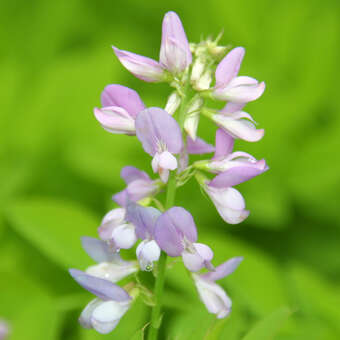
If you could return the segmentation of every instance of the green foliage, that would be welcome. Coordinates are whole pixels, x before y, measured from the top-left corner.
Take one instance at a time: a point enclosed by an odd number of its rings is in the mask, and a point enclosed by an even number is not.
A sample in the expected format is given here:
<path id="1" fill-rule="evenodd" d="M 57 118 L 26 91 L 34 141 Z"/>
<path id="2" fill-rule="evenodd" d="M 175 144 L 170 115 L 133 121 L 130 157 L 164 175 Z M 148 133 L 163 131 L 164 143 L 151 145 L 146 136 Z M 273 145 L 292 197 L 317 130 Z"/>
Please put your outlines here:
<path id="1" fill-rule="evenodd" d="M 269 340 L 274 338 L 278 331 L 289 316 L 292 312 L 286 306 L 281 308 L 265 318 L 255 325 L 255 326 L 242 340 Z"/>
<path id="2" fill-rule="evenodd" d="M 203 197 L 194 181 L 178 191 L 178 203 L 192 212 L 199 229 L 199 240 L 210 245 L 215 253 L 215 266 L 229 257 L 242 255 L 245 259 L 235 273 L 219 282 L 233 299 L 233 311 L 227 319 L 217 320 L 206 311 L 195 290 L 193 282 L 180 263 L 169 263 L 164 301 L 165 313 L 161 337 L 170 340 L 202 339 L 209 340 L 222 339 L 335 340 L 340 338 L 339 244 L 340 240 L 339 185 L 340 163 L 338 159 L 340 124 L 338 93 L 339 57 L 339 1 L 322 1 L 227 1 L 215 0 L 198 3 L 192 1 L 142 2 L 134 0 L 120 1 L 19 1 L 0 2 L 1 73 L 0 154 L 0 319 L 5 318 L 12 327 L 12 339 L 49 340 L 142 339 L 143 330 L 149 319 L 149 309 L 138 300 L 113 333 L 106 336 L 80 328 L 77 324 L 78 313 L 92 297 L 73 282 L 66 271 L 70 267 L 83 269 L 92 262 L 81 248 L 80 237 L 84 235 L 94 236 L 101 217 L 112 205 L 110 196 L 124 186 L 119 174 L 121 167 L 130 163 L 150 173 L 150 157 L 144 153 L 136 139 L 124 136 L 114 136 L 101 129 L 92 114 L 93 106 L 100 106 L 100 91 L 109 83 L 121 83 L 137 90 L 148 106 L 164 106 L 169 92 L 166 86 L 142 83 L 127 72 L 112 55 L 111 44 L 151 57 L 158 58 L 162 15 L 169 9 L 179 12 L 191 42 L 224 29 L 222 43 L 246 46 L 247 52 L 240 72 L 266 81 L 267 89 L 262 99 L 245 107 L 266 131 L 265 138 L 257 144 L 236 142 L 236 148 L 267 159 L 271 171 L 239 187 L 251 212 L 246 222 L 238 226 L 226 225 L 217 214 L 213 205 Z M 199 132 L 211 143 L 214 139 L 214 127 L 202 118 Z M 294 313 L 285 321 L 289 313 L 285 306 Z"/>

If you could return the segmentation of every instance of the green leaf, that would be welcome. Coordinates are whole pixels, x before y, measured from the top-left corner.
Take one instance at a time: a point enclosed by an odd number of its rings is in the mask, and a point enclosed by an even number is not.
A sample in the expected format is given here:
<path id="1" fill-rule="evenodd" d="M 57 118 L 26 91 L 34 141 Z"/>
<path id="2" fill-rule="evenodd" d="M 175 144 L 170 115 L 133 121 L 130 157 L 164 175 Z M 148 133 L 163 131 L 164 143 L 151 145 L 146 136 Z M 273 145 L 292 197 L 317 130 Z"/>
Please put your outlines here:
<path id="1" fill-rule="evenodd" d="M 232 257 L 239 256 L 243 256 L 244 258 L 239 267 L 233 274 L 218 282 L 222 286 L 226 289 L 234 304 L 241 304 L 249 309 L 251 313 L 259 317 L 263 317 L 269 313 L 283 305 L 287 305 L 288 303 L 284 286 L 282 280 L 282 273 L 272 258 L 262 251 L 257 249 L 247 242 L 243 242 L 233 237 L 228 236 L 226 232 L 222 233 L 214 233 L 206 227 L 200 228 L 200 241 L 214 247 L 214 265 L 217 265 Z M 221 228 L 226 228 L 226 224 L 222 224 Z"/>
<path id="2" fill-rule="evenodd" d="M 273 338 L 283 324 L 288 318 L 291 314 L 290 309 L 286 307 L 282 307 L 259 322 L 255 326 L 242 340 L 269 340 Z"/>
<path id="3" fill-rule="evenodd" d="M 31 198 L 24 200 L 18 201 L 9 205 L 5 210 L 5 215 L 9 223 L 15 230 L 47 256 L 60 265 L 66 268 L 73 267 L 81 268 L 89 264 L 90 259 L 81 247 L 80 237 L 86 235 L 95 236 L 97 226 L 99 221 L 91 214 L 83 208 L 71 202 L 54 200 L 47 198 Z"/>
<path id="4" fill-rule="evenodd" d="M 29 280 L 27 277 L 9 272 L 4 272 L 0 271 L 0 291 L 6 293 L 0 295 L 0 315 L 8 320 L 11 330 L 11 340 L 23 340 L 21 339 L 34 340 L 43 338 L 52 340 L 57 339 L 61 319 L 61 316 L 56 307 L 56 300 L 48 295 L 38 280 Z M 16 282 L 20 282 L 20 287 L 17 286 Z"/>

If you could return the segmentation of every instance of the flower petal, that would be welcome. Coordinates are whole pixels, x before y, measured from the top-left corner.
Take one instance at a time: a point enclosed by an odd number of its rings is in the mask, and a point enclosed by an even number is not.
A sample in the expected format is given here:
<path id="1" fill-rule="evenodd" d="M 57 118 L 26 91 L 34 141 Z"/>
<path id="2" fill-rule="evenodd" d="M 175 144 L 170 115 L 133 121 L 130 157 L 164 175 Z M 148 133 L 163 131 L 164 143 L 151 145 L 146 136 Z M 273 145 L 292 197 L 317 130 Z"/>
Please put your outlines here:
<path id="1" fill-rule="evenodd" d="M 135 122 L 133 117 L 129 115 L 127 111 L 120 107 L 110 106 L 112 107 L 105 107 L 101 109 L 95 108 L 94 110 L 94 114 L 96 118 L 104 129 L 111 133 L 118 134 L 122 134 L 135 135 Z"/>
<path id="2" fill-rule="evenodd" d="M 225 222 L 232 224 L 236 224 L 240 223 L 249 216 L 249 211 L 245 210 L 245 203 L 244 199 L 240 193 L 235 189 L 230 187 L 228 188 L 215 188 L 208 185 L 205 188 L 207 193 L 214 203 L 217 210 Z"/>
<path id="3" fill-rule="evenodd" d="M 227 54 L 217 66 L 215 75 L 216 79 L 216 87 L 223 87 L 227 85 L 234 77 L 236 77 L 239 71 L 241 63 L 243 59 L 246 50 L 242 47 L 236 47 Z"/>
<path id="4" fill-rule="evenodd" d="M 113 282 L 117 282 L 129 275 L 138 271 L 138 268 L 136 262 L 129 261 L 125 261 L 121 259 L 117 252 L 116 255 L 120 261 L 115 261 L 115 263 L 109 262 L 102 262 L 99 264 L 91 266 L 86 269 L 87 274 Z"/>
<path id="5" fill-rule="evenodd" d="M 237 112 L 242 110 L 245 105 L 245 103 L 238 103 L 228 102 L 222 110 L 219 111 L 222 113 L 232 113 Z"/>
<path id="6" fill-rule="evenodd" d="M 137 240 L 135 229 L 135 228 L 132 224 L 128 223 L 127 224 L 123 224 L 113 229 L 112 234 L 112 242 L 113 240 L 115 246 L 119 249 L 129 249 L 134 246 Z"/>
<path id="7" fill-rule="evenodd" d="M 75 280 L 79 284 L 84 288 L 101 299 L 105 301 L 109 300 L 120 301 L 127 301 L 131 299 L 128 293 L 122 288 L 107 280 L 102 279 L 94 277 L 87 274 L 82 271 L 75 269 L 70 269 L 69 272 Z"/>
<path id="8" fill-rule="evenodd" d="M 105 301 L 100 304 L 94 308 L 91 317 L 93 328 L 97 331 L 102 334 L 106 334 L 112 331 L 116 327 L 120 320 L 122 316 L 126 313 L 130 306 L 129 302 Z"/>
<path id="9" fill-rule="evenodd" d="M 79 322 L 83 328 L 89 329 L 93 328 L 92 323 L 92 319 L 91 321 L 92 314 L 95 308 L 99 306 L 103 301 L 97 298 L 88 303 L 81 313 L 81 314 L 79 318 Z"/>
<path id="10" fill-rule="evenodd" d="M 159 166 L 163 169 L 174 170 L 176 169 L 178 165 L 176 157 L 173 156 L 170 152 L 166 151 L 165 151 L 161 153 L 159 157 Z"/>
<path id="11" fill-rule="evenodd" d="M 215 153 L 213 159 L 218 159 L 224 157 L 228 155 L 232 152 L 234 145 L 234 138 L 229 134 L 222 129 L 218 129 L 216 132 L 215 143 Z"/>
<path id="12" fill-rule="evenodd" d="M 153 107 L 144 110 L 139 113 L 136 119 L 136 133 L 137 137 L 142 143 L 144 150 L 152 156 L 153 156 L 159 151 L 165 151 L 161 148 L 165 145 L 167 150 L 172 153 L 176 154 L 181 151 L 182 143 L 181 131 L 177 121 L 162 109 Z"/>
<path id="13" fill-rule="evenodd" d="M 223 278 L 229 275 L 234 272 L 239 265 L 240 263 L 243 259 L 243 257 L 235 257 L 223 263 L 217 267 L 216 267 L 214 271 L 201 275 L 202 278 L 209 281 L 215 281 Z"/>
<path id="14" fill-rule="evenodd" d="M 136 234 L 138 238 L 144 239 L 153 237 L 155 225 L 157 220 L 161 214 L 161 212 L 155 208 L 151 207 L 144 207 L 134 203 L 130 203 L 127 208 L 127 220 L 133 224 L 136 229 Z"/>
<path id="15" fill-rule="evenodd" d="M 261 174 L 268 169 L 264 160 L 262 160 L 255 163 L 248 165 L 246 162 L 244 166 L 233 167 L 223 172 L 216 176 L 213 180 L 209 182 L 209 186 L 217 188 L 225 188 L 234 186 L 244 182 L 252 178 Z"/>
<path id="16" fill-rule="evenodd" d="M 190 154 L 200 154 L 211 153 L 215 151 L 215 149 L 213 145 L 207 143 L 202 139 L 198 137 L 197 137 L 195 141 L 189 136 L 187 136 L 187 152 Z"/>
<path id="17" fill-rule="evenodd" d="M 175 73 L 180 72 L 185 70 L 187 66 L 191 64 L 192 60 L 192 57 L 189 45 L 184 29 L 180 20 L 176 13 L 171 11 L 167 13 L 164 17 L 162 27 L 162 39 L 160 53 L 160 60 L 161 64 L 165 66 L 168 70 Z"/>
<path id="18" fill-rule="evenodd" d="M 173 207 L 162 214 L 157 220 L 154 235 L 155 235 L 155 239 L 159 246 L 163 250 L 170 256 L 180 256 L 184 249 L 183 241 L 185 239 L 192 243 L 197 240 L 197 232 L 195 224 L 191 214 L 183 208 L 179 207 Z"/>
<path id="19" fill-rule="evenodd" d="M 220 89 L 215 89 L 213 94 L 216 99 L 230 101 L 234 103 L 239 103 L 241 104 L 250 102 L 255 100 L 259 98 L 263 93 L 265 89 L 265 82 L 258 83 L 255 79 L 248 77 L 236 77 L 226 88 Z M 252 81 L 248 80 L 251 79 Z"/>
<path id="20" fill-rule="evenodd" d="M 117 57 L 124 67 L 138 78 L 147 82 L 158 82 L 163 81 L 164 77 L 164 69 L 159 63 L 152 59 L 130 52 L 119 49 L 113 46 L 113 50 Z"/>
<path id="21" fill-rule="evenodd" d="M 263 137 L 264 133 L 264 129 L 256 129 L 253 123 L 245 119 L 238 119 L 241 118 L 245 118 L 249 119 L 248 114 L 246 117 L 242 111 L 242 117 L 240 117 L 241 113 L 239 112 L 234 113 L 236 114 L 230 115 L 217 114 L 213 116 L 213 120 L 222 128 L 233 137 L 236 138 L 242 139 L 249 142 L 254 142 L 258 141 Z"/>
<path id="22" fill-rule="evenodd" d="M 112 84 L 105 87 L 101 95 L 101 102 L 103 107 L 113 106 L 120 107 L 124 109 L 135 119 L 137 115 L 141 110 L 145 109 L 145 106 L 137 92 L 127 87 L 120 85 L 116 84 Z"/>
<path id="23" fill-rule="evenodd" d="M 182 256 L 183 262 L 186 268 L 192 272 L 195 272 L 200 270 L 205 267 L 208 262 L 209 264 L 213 257 L 213 253 L 211 249 L 211 248 L 204 244 L 198 243 L 193 243 L 193 251 L 189 249 L 184 250 L 182 254 Z"/>
<path id="24" fill-rule="evenodd" d="M 102 262 L 107 262 L 114 261 L 117 255 L 119 256 L 120 255 L 114 253 L 109 247 L 107 243 L 101 240 L 94 238 L 85 236 L 81 238 L 82 245 L 87 254 L 95 261 L 99 263 Z"/>
<path id="25" fill-rule="evenodd" d="M 227 316 L 231 310 L 232 303 L 231 299 L 227 296 L 226 292 L 218 285 L 213 282 L 201 279 L 199 275 L 193 275 L 195 284 L 199 294 L 201 301 L 203 302 L 210 313 L 216 314 L 217 318 L 223 318 Z"/>
<path id="26" fill-rule="evenodd" d="M 147 173 L 136 168 L 137 167 L 130 166 L 126 166 L 122 168 L 120 175 L 124 180 L 126 183 L 127 184 L 131 183 L 133 181 L 143 179 L 141 180 L 151 181 L 151 180 Z"/>
<path id="27" fill-rule="evenodd" d="M 153 262 L 158 261 L 161 253 L 161 250 L 155 240 L 143 240 L 138 246 L 136 250 L 136 254 L 138 258 L 140 266 L 143 271 L 148 271 L 152 270 L 153 266 Z"/>

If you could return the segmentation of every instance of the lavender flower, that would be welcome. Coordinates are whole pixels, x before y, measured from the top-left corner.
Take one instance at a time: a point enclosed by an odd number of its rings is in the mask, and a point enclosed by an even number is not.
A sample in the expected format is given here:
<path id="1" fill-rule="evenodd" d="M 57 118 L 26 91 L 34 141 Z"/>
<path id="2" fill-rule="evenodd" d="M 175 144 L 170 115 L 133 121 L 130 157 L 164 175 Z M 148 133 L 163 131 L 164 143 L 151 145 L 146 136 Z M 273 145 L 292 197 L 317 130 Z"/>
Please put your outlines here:
<path id="1" fill-rule="evenodd" d="M 154 172 L 158 172 L 163 182 L 167 182 L 170 170 L 174 170 L 178 167 L 177 159 L 172 155 L 180 153 L 182 146 L 182 140 L 180 128 L 175 119 L 170 116 L 167 112 L 159 108 L 150 108 L 142 111 L 138 114 L 136 121 L 136 133 L 137 137 L 142 143 L 144 150 L 153 157 L 152 166 Z"/>
<path id="2" fill-rule="evenodd" d="M 127 222 L 125 218 L 126 212 L 125 208 L 118 208 L 110 211 L 105 215 L 98 230 L 99 235 L 102 240 L 108 241 L 111 246 L 113 251 L 116 251 L 120 249 L 128 249 L 132 247 L 136 243 L 137 239 L 135 231 L 135 227 L 130 223 Z"/>
<path id="3" fill-rule="evenodd" d="M 132 298 L 124 289 L 107 280 L 106 280 L 89 275 L 79 270 L 71 269 L 69 271 L 72 277 L 84 288 L 97 296 L 97 299 L 92 300 L 85 308 L 81 314 L 79 321 L 84 328 L 93 328 L 100 333 L 106 334 L 112 331 L 117 325 L 122 317 L 130 307 Z"/>
<path id="4" fill-rule="evenodd" d="M 264 129 L 256 129 L 255 124 L 256 124 L 252 117 L 248 113 L 241 111 L 244 105 L 240 104 L 228 103 L 219 113 L 205 112 L 206 115 L 211 119 L 220 127 L 228 133 L 234 138 L 241 139 L 250 142 L 254 142 L 258 141 L 263 138 L 264 133 Z"/>
<path id="5" fill-rule="evenodd" d="M 89 237 L 82 237 L 82 245 L 87 254 L 95 261 L 99 264 L 91 266 L 86 269 L 86 273 L 92 276 L 108 280 L 112 282 L 117 282 L 129 275 L 138 271 L 138 267 L 136 261 L 124 261 L 117 252 L 113 252 L 109 245 L 104 241 Z"/>
<path id="6" fill-rule="evenodd" d="M 134 135 L 135 133 L 135 119 L 138 113 L 145 108 L 144 104 L 140 98 L 136 91 L 121 85 L 114 84 L 106 86 L 101 96 L 102 109 L 95 108 L 94 111 L 95 116 L 104 129 L 111 133 Z"/>
<path id="7" fill-rule="evenodd" d="M 239 264 L 243 259 L 242 257 L 236 257 L 231 259 L 216 267 L 214 271 L 204 274 L 194 274 L 192 275 L 201 300 L 203 302 L 210 313 L 216 314 L 217 318 L 222 318 L 227 317 L 231 310 L 232 301 L 221 287 L 214 282 L 231 274 L 237 268 Z"/>
<path id="8" fill-rule="evenodd" d="M 160 187 L 160 182 L 151 180 L 149 176 L 145 172 L 138 169 L 132 166 L 127 166 L 122 169 L 121 173 L 121 177 L 123 178 L 127 185 L 126 189 L 114 195 L 113 198 L 114 201 L 121 206 L 126 206 L 130 201 L 135 202 L 142 200 L 142 199 L 150 197 L 157 193 Z"/>
<path id="9" fill-rule="evenodd" d="M 162 250 L 172 257 L 182 256 L 184 264 L 189 270 L 194 272 L 199 270 L 204 267 L 211 268 L 211 261 L 213 257 L 213 251 L 207 246 L 200 243 L 196 243 L 197 239 L 197 233 L 196 226 L 191 214 L 181 207 L 173 207 L 161 215 L 157 220 L 154 232 L 155 234 L 155 239 Z"/>
<path id="10" fill-rule="evenodd" d="M 136 229 L 136 233 L 139 238 L 143 240 L 138 246 L 136 250 L 137 257 L 141 268 L 144 271 L 148 271 L 152 270 L 154 262 L 158 261 L 161 251 L 158 245 L 154 239 L 154 233 L 155 225 L 157 220 L 161 214 L 160 211 L 152 207 L 143 207 L 133 203 L 128 205 L 127 215 L 127 219 L 135 225 Z"/>
<path id="11" fill-rule="evenodd" d="M 238 151 L 239 152 L 232 152 L 233 147 L 234 143 L 234 139 L 227 133 L 221 129 L 218 129 L 216 133 L 216 144 L 214 157 L 209 161 L 201 161 L 196 163 L 196 167 L 210 172 L 216 173 L 220 173 L 229 170 L 229 176 L 231 176 L 231 168 L 242 168 L 243 172 L 250 172 L 255 174 L 260 174 L 268 169 L 268 167 L 264 159 L 257 161 L 254 157 L 247 153 Z"/>
<path id="12" fill-rule="evenodd" d="M 192 63 L 192 57 L 188 41 L 181 22 L 177 14 L 173 12 L 168 12 L 163 19 L 162 32 L 162 39 L 160 53 L 160 62 L 129 52 L 120 50 L 114 46 L 113 48 L 117 57 L 126 69 L 127 69 L 139 79 L 149 82 L 158 82 L 167 80 L 168 78 L 165 70 L 175 75 L 184 71 Z"/>
<path id="13" fill-rule="evenodd" d="M 237 76 L 245 51 L 243 47 L 237 47 L 228 53 L 218 65 L 215 72 L 216 84 L 213 91 L 213 95 L 216 99 L 229 101 L 235 103 L 246 103 L 255 100 L 261 96 L 265 88 L 264 82 L 259 83 L 256 79 L 249 77 L 241 76 Z"/>

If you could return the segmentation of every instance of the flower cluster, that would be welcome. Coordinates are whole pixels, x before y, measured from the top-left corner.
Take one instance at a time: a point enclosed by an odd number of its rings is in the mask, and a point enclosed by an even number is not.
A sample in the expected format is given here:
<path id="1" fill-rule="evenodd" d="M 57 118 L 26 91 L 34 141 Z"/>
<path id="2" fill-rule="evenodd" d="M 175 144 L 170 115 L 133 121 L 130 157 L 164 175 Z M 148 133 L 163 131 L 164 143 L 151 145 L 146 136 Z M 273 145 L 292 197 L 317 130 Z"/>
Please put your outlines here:
<path id="1" fill-rule="evenodd" d="M 151 168 L 160 177 L 152 180 L 148 174 L 132 166 L 122 168 L 121 175 L 127 187 L 114 195 L 112 199 L 119 206 L 105 215 L 98 229 L 99 239 L 82 237 L 83 248 L 97 264 L 89 267 L 84 271 L 70 269 L 71 276 L 82 286 L 97 297 L 86 306 L 80 317 L 80 323 L 87 328 L 93 328 L 102 334 L 112 331 L 138 295 L 144 292 L 138 284 L 138 271 L 153 271 L 157 279 L 166 268 L 160 258 L 166 255 L 173 258 L 180 257 L 185 267 L 190 273 L 200 298 L 210 313 L 216 314 L 217 318 L 224 318 L 229 314 L 232 304 L 230 298 L 216 281 L 232 273 L 242 261 L 242 257 L 235 257 L 215 267 L 213 263 L 214 252 L 208 245 L 198 242 L 197 228 L 191 213 L 182 207 L 174 206 L 174 195 L 176 188 L 186 183 L 189 179 L 194 178 L 211 199 L 223 220 L 230 224 L 240 223 L 249 215 L 244 199 L 235 186 L 268 170 L 265 160 L 257 160 L 247 152 L 233 151 L 236 138 L 255 143 L 263 137 L 264 130 L 256 128 L 254 119 L 242 109 L 247 103 L 261 97 L 265 87 L 264 83 L 247 76 L 237 76 L 245 51 L 240 47 L 232 48 L 217 45 L 219 38 L 214 41 L 210 38 L 197 44 L 189 44 L 181 22 L 176 13 L 168 12 L 163 21 L 160 57 L 158 61 L 113 47 L 114 53 L 125 68 L 138 78 L 147 82 L 167 82 L 173 89 L 164 108 L 146 107 L 137 92 L 124 86 L 115 84 L 106 86 L 101 96 L 102 107 L 94 109 L 95 117 L 104 129 L 109 132 L 136 136 L 145 152 L 152 157 Z M 208 117 L 217 127 L 214 146 L 197 137 L 197 132 L 201 114 Z M 137 261 L 126 261 L 121 258 L 122 251 L 135 247 Z M 188 163 L 190 154 L 205 154 L 214 153 L 211 158 Z M 227 102 L 221 111 L 206 106 L 213 100 Z M 164 189 L 168 193 L 165 208 L 155 197 Z M 118 286 L 117 281 L 129 281 L 124 287 Z M 154 295 L 154 305 L 158 304 L 158 297 Z"/>

